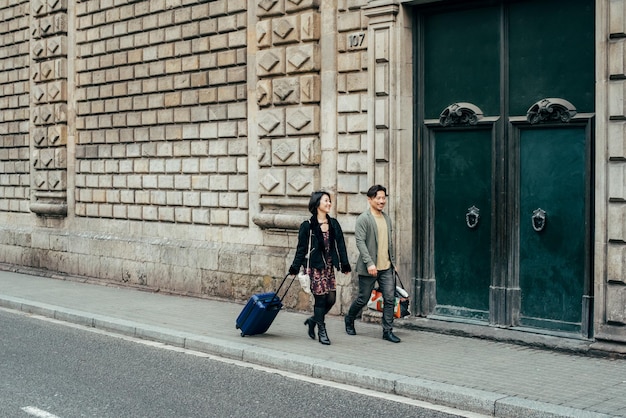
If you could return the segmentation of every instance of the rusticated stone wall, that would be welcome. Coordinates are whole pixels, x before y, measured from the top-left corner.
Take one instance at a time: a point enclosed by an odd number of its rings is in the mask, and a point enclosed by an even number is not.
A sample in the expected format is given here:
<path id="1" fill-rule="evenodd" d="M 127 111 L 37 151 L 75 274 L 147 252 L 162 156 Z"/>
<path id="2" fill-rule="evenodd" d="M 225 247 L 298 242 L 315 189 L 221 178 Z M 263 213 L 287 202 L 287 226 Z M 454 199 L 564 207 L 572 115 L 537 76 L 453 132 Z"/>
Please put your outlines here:
<path id="1" fill-rule="evenodd" d="M 248 166 L 246 96 L 246 58 L 247 5 L 245 0 L 222 0 L 209 2 L 183 1 L 92 1 L 77 2 L 76 173 L 76 216 L 188 224 L 246 226 L 248 222 Z"/>
<path id="2" fill-rule="evenodd" d="M 30 138 L 29 134 L 30 78 L 30 5 L 28 0 L 0 0 L 0 166 L 0 211 L 7 213 L 19 212 L 28 213 L 30 204 Z"/>
<path id="3" fill-rule="evenodd" d="M 68 25 L 67 2 L 58 0 L 34 0 L 30 2 L 31 38 L 30 42 L 31 50 L 30 61 L 31 89 L 30 113 L 31 135 L 31 160 L 32 170 L 30 211 L 46 216 L 65 216 L 67 212 L 67 184 L 68 76 Z"/>
<path id="4" fill-rule="evenodd" d="M 414 206 L 410 195 L 414 178 L 413 85 L 413 34 L 410 0 L 0 0 L 0 262 L 164 290 L 244 301 L 251 293 L 274 288 L 289 266 L 296 242 L 296 228 L 308 215 L 306 206 L 310 192 L 322 187 L 333 194 L 334 213 L 345 230 L 351 261 L 357 260 L 352 234 L 356 215 L 367 207 L 364 191 L 374 182 L 386 184 L 391 192 L 387 208 L 395 222 L 399 267 L 408 281 L 414 273 Z M 626 188 L 625 101 L 626 0 L 596 1 L 596 98 L 594 183 L 594 332 L 599 340 L 626 343 Z M 355 276 L 338 275 L 338 302 L 332 313 L 344 313 L 355 289 Z M 310 309 L 310 298 L 294 287 L 286 301 L 289 308 Z"/>

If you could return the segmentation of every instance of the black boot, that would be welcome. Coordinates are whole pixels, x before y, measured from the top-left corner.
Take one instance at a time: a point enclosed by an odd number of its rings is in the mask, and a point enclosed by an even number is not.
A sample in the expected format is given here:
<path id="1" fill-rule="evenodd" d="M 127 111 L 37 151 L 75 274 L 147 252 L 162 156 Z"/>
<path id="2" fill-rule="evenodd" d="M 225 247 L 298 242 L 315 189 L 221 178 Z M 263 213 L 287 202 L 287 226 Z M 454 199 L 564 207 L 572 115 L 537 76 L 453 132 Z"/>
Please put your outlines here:
<path id="1" fill-rule="evenodd" d="M 383 339 L 394 343 L 398 343 L 402 341 L 401 340 L 399 337 L 395 336 L 391 330 L 387 331 L 384 331 L 383 334 Z"/>
<path id="2" fill-rule="evenodd" d="M 311 339 L 315 339 L 315 327 L 316 323 L 313 319 L 313 317 L 309 317 L 309 318 L 305 320 L 304 324 L 308 326 L 308 334 Z"/>
<path id="3" fill-rule="evenodd" d="M 319 342 L 324 345 L 330 345 L 331 343 L 328 337 L 326 329 L 325 324 L 324 322 L 319 322 L 317 323 L 318 327 L 318 334 Z"/>
<path id="4" fill-rule="evenodd" d="M 347 334 L 350 335 L 356 335 L 356 331 L 354 325 L 354 319 L 349 317 L 347 315 L 344 317 L 345 325 L 345 329 Z"/>

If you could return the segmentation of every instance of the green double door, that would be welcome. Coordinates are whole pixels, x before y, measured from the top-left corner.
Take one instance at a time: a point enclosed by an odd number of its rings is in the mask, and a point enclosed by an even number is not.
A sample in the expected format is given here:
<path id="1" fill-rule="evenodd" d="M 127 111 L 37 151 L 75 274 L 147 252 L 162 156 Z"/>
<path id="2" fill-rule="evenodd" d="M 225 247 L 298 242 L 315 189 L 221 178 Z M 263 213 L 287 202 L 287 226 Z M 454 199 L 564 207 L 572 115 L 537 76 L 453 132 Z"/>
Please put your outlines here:
<path id="1" fill-rule="evenodd" d="M 456 9 L 451 2 L 441 2 L 427 9 L 417 9 L 416 41 L 418 148 L 418 210 L 422 284 L 419 310 L 426 315 L 488 322 L 495 325 L 527 327 L 587 335 L 591 301 L 590 272 L 591 190 L 590 186 L 594 101 L 594 2 L 590 0 L 535 0 L 531 1 L 463 2 Z"/>

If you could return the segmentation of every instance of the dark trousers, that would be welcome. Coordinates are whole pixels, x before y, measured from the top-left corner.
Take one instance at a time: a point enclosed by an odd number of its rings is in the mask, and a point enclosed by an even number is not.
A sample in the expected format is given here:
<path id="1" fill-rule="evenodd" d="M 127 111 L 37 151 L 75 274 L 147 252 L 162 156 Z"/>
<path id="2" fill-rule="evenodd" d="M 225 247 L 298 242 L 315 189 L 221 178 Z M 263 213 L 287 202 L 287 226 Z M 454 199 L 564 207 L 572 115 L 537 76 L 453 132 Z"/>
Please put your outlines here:
<path id="1" fill-rule="evenodd" d="M 376 282 L 378 281 L 379 287 L 382 293 L 384 305 L 383 309 L 382 324 L 384 332 L 391 331 L 393 326 L 395 297 L 395 279 L 392 268 L 378 272 L 378 277 L 359 275 L 359 289 L 357 298 L 352 303 L 346 316 L 351 320 L 354 320 L 368 301 L 374 288 Z"/>

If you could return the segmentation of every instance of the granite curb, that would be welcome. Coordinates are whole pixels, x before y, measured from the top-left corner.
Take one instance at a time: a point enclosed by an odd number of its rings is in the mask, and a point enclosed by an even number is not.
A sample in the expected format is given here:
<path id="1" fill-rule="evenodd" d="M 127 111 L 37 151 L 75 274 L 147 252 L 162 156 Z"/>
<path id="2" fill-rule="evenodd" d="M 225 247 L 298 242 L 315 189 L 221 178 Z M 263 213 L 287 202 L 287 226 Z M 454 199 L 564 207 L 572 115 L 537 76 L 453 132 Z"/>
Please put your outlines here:
<path id="1" fill-rule="evenodd" d="M 93 328 L 119 334 L 192 350 L 221 357 L 269 367 L 309 377 L 317 378 L 393 394 L 413 399 L 496 417 L 531 417 L 554 418 L 578 417 L 583 418 L 609 418 L 610 415 L 602 414 L 495 393 L 412 377 L 329 361 L 320 361 L 311 357 L 240 343 L 175 330 L 91 313 L 8 296 L 0 295 L 0 307 L 21 312 L 55 319 L 60 321 Z"/>

